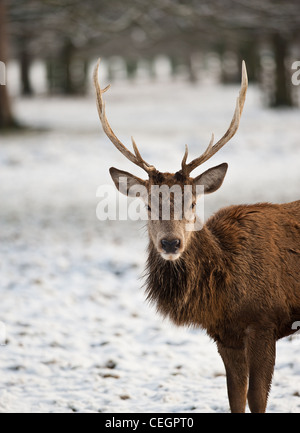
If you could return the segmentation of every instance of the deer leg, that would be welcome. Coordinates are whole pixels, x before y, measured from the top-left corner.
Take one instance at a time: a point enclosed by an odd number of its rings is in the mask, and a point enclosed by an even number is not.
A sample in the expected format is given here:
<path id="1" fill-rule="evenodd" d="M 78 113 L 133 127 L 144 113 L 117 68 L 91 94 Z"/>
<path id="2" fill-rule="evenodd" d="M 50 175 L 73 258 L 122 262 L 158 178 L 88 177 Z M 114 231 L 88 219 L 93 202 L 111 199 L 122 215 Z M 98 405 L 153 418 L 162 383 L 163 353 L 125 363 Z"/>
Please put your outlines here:
<path id="1" fill-rule="evenodd" d="M 272 331 L 268 333 L 264 332 L 253 332 L 249 335 L 247 345 L 247 352 L 249 367 L 249 379 L 248 402 L 251 412 L 257 413 L 261 413 L 265 412 L 274 369 L 276 353 L 276 341 Z"/>
<path id="2" fill-rule="evenodd" d="M 231 412 L 237 413 L 241 413 L 245 412 L 245 409 L 247 397 L 248 373 L 247 361 L 246 357 L 246 353 L 244 348 L 238 349 L 227 348 L 218 343 L 218 350 L 223 360 L 226 372 L 227 386 L 228 395 Z"/>

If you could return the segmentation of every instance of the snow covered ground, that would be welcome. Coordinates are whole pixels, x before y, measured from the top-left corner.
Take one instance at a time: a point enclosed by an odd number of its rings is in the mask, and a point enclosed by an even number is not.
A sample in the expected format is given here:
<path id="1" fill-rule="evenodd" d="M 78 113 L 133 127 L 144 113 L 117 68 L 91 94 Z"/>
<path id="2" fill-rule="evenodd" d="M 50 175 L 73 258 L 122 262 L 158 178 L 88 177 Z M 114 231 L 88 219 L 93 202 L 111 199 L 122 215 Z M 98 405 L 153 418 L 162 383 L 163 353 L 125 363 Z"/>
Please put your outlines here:
<path id="1" fill-rule="evenodd" d="M 143 298 L 142 277 L 147 239 L 144 223 L 127 221 L 98 221 L 95 214 L 98 200 L 96 192 L 99 185 L 111 184 L 107 169 L 112 165 L 142 176 L 141 170 L 127 162 L 113 147 L 101 131 L 93 96 L 85 99 L 44 98 L 16 100 L 14 105 L 20 120 L 39 129 L 0 137 L 0 283 L 1 289 L 0 320 L 6 327 L 6 345 L 0 346 L 0 412 L 228 412 L 224 367 L 214 344 L 202 331 L 176 328 L 167 321 L 163 321 Z M 134 136 L 144 157 L 163 171 L 178 170 L 186 142 L 190 145 L 190 156 L 194 157 L 204 149 L 214 131 L 216 138 L 225 132 L 233 113 L 238 88 L 234 86 L 191 85 L 173 82 L 134 85 L 115 83 L 107 96 L 107 113 L 113 127 L 124 142 L 130 143 L 130 135 Z M 222 188 L 205 200 L 205 217 L 224 205 L 262 201 L 284 202 L 300 199 L 300 145 L 299 110 L 272 111 L 262 108 L 257 90 L 250 86 L 241 125 L 236 137 L 202 169 L 227 161 L 230 168 Z M 268 408 L 268 412 L 300 412 L 300 337 L 292 341 L 287 339 L 278 343 L 276 368 Z"/>

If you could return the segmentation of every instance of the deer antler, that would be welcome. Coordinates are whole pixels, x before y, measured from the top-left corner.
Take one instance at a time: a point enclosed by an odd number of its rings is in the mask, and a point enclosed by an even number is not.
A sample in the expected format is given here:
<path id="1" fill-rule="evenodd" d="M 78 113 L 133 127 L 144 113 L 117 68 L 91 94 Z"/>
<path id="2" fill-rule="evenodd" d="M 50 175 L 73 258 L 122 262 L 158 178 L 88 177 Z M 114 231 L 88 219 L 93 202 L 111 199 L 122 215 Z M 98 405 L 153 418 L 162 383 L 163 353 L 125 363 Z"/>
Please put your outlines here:
<path id="1" fill-rule="evenodd" d="M 104 131 L 110 140 L 114 145 L 125 157 L 138 166 L 145 170 L 149 174 L 157 171 L 156 170 L 155 167 L 147 163 L 141 156 L 133 137 L 131 137 L 133 146 L 134 154 L 126 148 L 118 138 L 117 138 L 109 124 L 105 112 L 105 104 L 102 98 L 102 94 L 106 92 L 109 89 L 110 85 L 107 86 L 103 89 L 101 89 L 98 78 L 98 71 L 100 62 L 100 58 L 99 58 L 94 71 L 93 78 L 96 91 L 97 103 L 97 107 L 100 120 Z"/>
<path id="2" fill-rule="evenodd" d="M 232 120 L 228 129 L 221 139 L 217 143 L 213 144 L 214 140 L 214 134 L 212 134 L 212 137 L 208 146 L 204 153 L 199 157 L 190 162 L 191 163 L 186 164 L 188 153 L 188 148 L 186 144 L 186 147 L 184 156 L 182 160 L 182 169 L 181 171 L 184 176 L 188 176 L 194 169 L 205 162 L 209 159 L 223 147 L 235 134 L 239 126 L 240 120 L 241 115 L 243 110 L 248 85 L 248 81 L 246 67 L 244 60 L 242 63 L 242 72 L 241 89 L 239 95 L 237 99 L 235 111 Z"/>

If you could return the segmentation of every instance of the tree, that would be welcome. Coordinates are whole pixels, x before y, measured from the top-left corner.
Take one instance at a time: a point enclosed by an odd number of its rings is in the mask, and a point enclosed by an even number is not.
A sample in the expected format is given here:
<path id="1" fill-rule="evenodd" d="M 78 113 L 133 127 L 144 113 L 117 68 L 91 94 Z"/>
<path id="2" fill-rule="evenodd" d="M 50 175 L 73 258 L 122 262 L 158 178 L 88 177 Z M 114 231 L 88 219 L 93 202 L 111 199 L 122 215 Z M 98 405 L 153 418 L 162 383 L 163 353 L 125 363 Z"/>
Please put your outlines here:
<path id="1" fill-rule="evenodd" d="M 6 85 L 0 85 L 0 129 L 12 128 L 18 126 L 13 116 L 11 107 L 10 100 Z M 7 41 L 6 4 L 6 0 L 0 0 L 0 59 L 6 66 L 7 62 Z"/>
<path id="2" fill-rule="evenodd" d="M 92 58 L 99 56 L 110 58 L 115 55 L 121 56 L 125 59 L 129 75 L 134 76 L 139 58 L 150 60 L 162 54 L 171 58 L 174 72 L 177 64 L 185 65 L 191 81 L 196 81 L 195 64 L 200 54 L 210 51 L 217 52 L 222 63 L 222 79 L 228 82 L 238 79 L 238 67 L 226 68 L 226 60 L 229 50 L 241 65 L 241 58 L 246 59 L 250 80 L 258 80 L 262 75 L 260 58 L 262 45 L 268 42 L 272 49 L 275 66 L 274 91 L 270 102 L 272 106 L 293 104 L 290 81 L 291 72 L 287 65 L 292 44 L 296 42 L 300 25 L 299 0 L 151 0 L 129 0 L 125 2 L 121 0 L 69 0 L 65 2 L 54 0 L 13 0 L 9 9 L 14 47 L 14 55 L 19 59 L 22 69 L 23 93 L 30 93 L 29 71 L 30 61 L 35 58 L 43 58 L 47 64 L 50 91 L 71 94 L 84 92 L 86 75 L 86 63 Z"/>

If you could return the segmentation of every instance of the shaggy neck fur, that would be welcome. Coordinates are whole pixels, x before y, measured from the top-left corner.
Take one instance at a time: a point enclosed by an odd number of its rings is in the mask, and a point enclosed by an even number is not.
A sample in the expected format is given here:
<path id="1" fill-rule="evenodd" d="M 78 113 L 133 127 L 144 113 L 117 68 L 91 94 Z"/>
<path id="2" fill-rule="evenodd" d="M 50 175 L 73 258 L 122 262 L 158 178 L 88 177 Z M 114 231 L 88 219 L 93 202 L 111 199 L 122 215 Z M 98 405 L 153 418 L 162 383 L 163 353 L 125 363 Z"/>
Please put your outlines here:
<path id="1" fill-rule="evenodd" d="M 149 244 L 148 251 L 146 292 L 148 301 L 156 304 L 158 312 L 164 316 L 168 316 L 176 325 L 191 325 L 203 327 L 207 329 L 215 316 L 220 318 L 220 308 L 227 279 L 228 261 L 217 239 L 205 225 L 202 230 L 193 233 L 189 244 L 179 259 L 175 261 L 165 261 L 156 250 L 151 240 Z"/>

